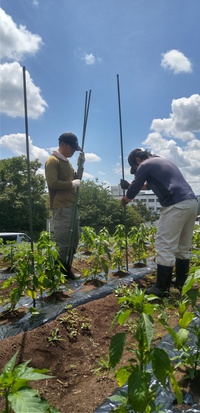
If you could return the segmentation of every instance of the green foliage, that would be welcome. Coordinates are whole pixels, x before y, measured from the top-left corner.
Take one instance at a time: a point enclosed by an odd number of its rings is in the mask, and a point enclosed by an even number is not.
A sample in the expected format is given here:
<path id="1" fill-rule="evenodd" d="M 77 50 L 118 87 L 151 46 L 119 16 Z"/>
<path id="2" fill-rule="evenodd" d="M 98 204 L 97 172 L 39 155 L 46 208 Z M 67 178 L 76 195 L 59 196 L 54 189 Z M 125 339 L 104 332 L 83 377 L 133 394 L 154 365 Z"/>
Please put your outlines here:
<path id="1" fill-rule="evenodd" d="M 149 230 L 148 232 L 148 227 L 144 224 L 143 223 L 138 227 L 140 228 L 135 227 L 135 226 L 131 228 L 128 234 L 129 239 L 131 246 L 132 244 L 133 252 L 133 256 L 134 262 L 138 262 L 143 263 L 146 265 L 146 261 L 148 256 L 147 251 L 147 247 L 146 243 L 148 238 Z"/>
<path id="2" fill-rule="evenodd" d="M 34 253 L 34 257 L 36 265 L 37 277 L 37 287 L 40 291 L 44 290 L 48 290 L 50 294 L 55 293 L 59 286 L 65 282 L 65 278 L 60 269 L 59 258 L 59 254 L 58 249 L 55 242 L 52 240 L 51 235 L 47 231 L 43 231 L 40 235 L 38 242 L 36 245 L 36 249 Z"/>
<path id="3" fill-rule="evenodd" d="M 193 238 L 192 245 L 193 243 L 193 248 L 198 249 L 200 248 L 200 226 L 198 225 L 196 225 L 193 232 Z"/>
<path id="4" fill-rule="evenodd" d="M 82 228 L 81 234 L 79 242 L 79 249 L 82 250 L 87 253 L 91 253 L 94 247 L 95 237 L 96 239 L 96 233 L 94 229 L 88 226 L 86 226 Z"/>
<path id="5" fill-rule="evenodd" d="M 154 311 L 159 309 L 158 304 L 151 302 L 151 298 L 145 294 L 145 292 L 138 289 L 137 285 L 133 284 L 134 290 L 130 287 L 122 288 L 122 292 L 118 287 L 117 294 L 119 295 L 118 302 L 120 305 L 120 310 L 115 316 L 113 323 L 117 322 L 126 328 L 126 332 L 116 334 L 111 340 L 109 352 L 109 358 L 111 367 L 115 368 L 120 361 L 125 347 L 127 334 L 132 334 L 137 343 L 136 347 L 132 345 L 129 349 L 131 356 L 127 364 L 119 369 L 116 374 L 116 377 L 119 387 L 127 383 L 128 387 L 127 393 L 122 392 L 118 399 L 120 405 L 113 411 L 118 412 L 128 412 L 134 410 L 135 413 L 151 413 L 160 411 L 160 406 L 156 406 L 155 396 L 161 384 L 166 387 L 168 378 L 172 385 L 179 403 L 182 397 L 177 383 L 174 376 L 174 367 L 166 351 L 162 349 L 155 348 L 153 344 L 154 334 L 154 324 L 153 315 Z M 151 362 L 152 370 L 148 369 Z M 153 384 L 154 375 L 156 378 Z M 116 399 L 115 395 L 112 400 Z"/>
<path id="6" fill-rule="evenodd" d="M 126 268 L 125 267 L 124 263 L 125 263 L 124 257 L 124 253 L 126 250 L 126 239 L 125 226 L 121 224 L 120 224 L 116 226 L 116 228 L 113 237 L 114 244 L 113 245 L 112 264 L 112 268 L 118 268 L 118 270 Z"/>
<path id="7" fill-rule="evenodd" d="M 116 335 L 111 338 L 110 348 L 109 355 L 109 362 L 112 368 L 115 368 L 121 359 L 123 352 L 126 338 L 126 334 L 124 333 L 117 333 Z"/>
<path id="8" fill-rule="evenodd" d="M 31 251 L 29 243 L 26 243 L 18 245 L 17 244 L 13 245 L 12 254 L 12 258 L 13 262 L 12 264 L 12 268 L 15 273 L 8 279 L 4 282 L 2 288 L 4 289 L 8 288 L 14 284 L 14 288 L 10 290 L 10 293 L 8 299 L 4 301 L 4 305 L 10 302 L 10 311 L 13 311 L 15 309 L 16 305 L 25 292 L 26 291 L 30 296 L 30 290 L 33 299 L 37 298 L 35 294 L 34 279 L 34 269 L 33 252 Z M 7 250 L 8 246 L 5 246 L 5 250 Z"/>
<path id="9" fill-rule="evenodd" d="M 0 375 L 0 393 L 5 399 L 5 413 L 13 413 L 11 412 L 19 413 L 24 412 L 51 413 L 60 413 L 57 409 L 51 407 L 46 399 L 40 397 L 37 391 L 30 387 L 29 382 L 35 380 L 39 380 L 52 378 L 52 376 L 47 375 L 48 370 L 45 369 L 41 370 L 34 368 L 28 366 L 30 360 L 16 366 L 16 359 L 18 351 L 12 358 L 5 366 L 3 370 Z"/>
<path id="10" fill-rule="evenodd" d="M 192 256 L 190 261 L 191 261 L 192 266 L 200 266 L 200 228 L 199 224 L 198 226 L 196 225 L 193 232 L 192 249 Z"/>
<path id="11" fill-rule="evenodd" d="M 88 276 L 93 279 L 98 280 L 100 276 L 100 278 L 105 278 L 106 282 L 108 279 L 109 265 L 111 261 L 111 256 L 109 246 L 109 234 L 106 228 L 102 228 L 104 229 L 100 230 L 99 235 L 96 236 L 93 241 L 92 250 L 90 258 L 88 259 L 88 263 L 91 264 L 91 268 L 84 271 L 84 275 L 87 279 L 89 277 Z"/>
<path id="12" fill-rule="evenodd" d="M 13 262 L 12 266 L 15 272 L 14 275 L 4 282 L 2 288 L 6 289 L 14 284 L 16 285 L 10 292 L 9 297 L 6 302 L 4 300 L 4 305 L 9 302 L 11 311 L 15 309 L 16 305 L 22 296 L 26 293 L 33 299 L 33 306 L 35 308 L 35 301 L 38 290 L 40 294 L 46 289 L 50 294 L 55 293 L 59 286 L 65 282 L 65 278 L 60 269 L 60 265 L 58 261 L 58 249 L 55 243 L 48 232 L 44 231 L 40 235 L 39 239 L 34 251 L 32 251 L 29 243 L 20 244 L 15 246 L 14 250 L 12 250 L 12 256 Z M 1 247 L 3 252 L 8 247 Z M 34 312 L 37 311 L 33 308 L 30 311 Z"/>
<path id="13" fill-rule="evenodd" d="M 155 255 L 156 254 L 155 247 L 155 240 L 157 229 L 154 225 L 151 225 L 148 229 L 147 234 L 148 232 L 147 238 L 150 244 L 151 250 L 152 255 Z"/>
<path id="14" fill-rule="evenodd" d="M 76 342 L 79 332 L 80 331 L 82 335 L 86 335 L 90 336 L 91 334 L 91 327 L 90 320 L 85 316 L 80 317 L 75 309 L 73 309 L 69 310 L 69 308 L 65 308 L 68 310 L 66 315 L 65 316 L 60 318 L 60 322 L 65 328 L 68 334 L 69 340 L 74 342 L 75 340 Z"/>
<path id="15" fill-rule="evenodd" d="M 98 363 L 98 367 L 92 370 L 94 373 L 98 375 L 98 374 L 102 375 L 102 373 L 108 373 L 110 370 L 109 358 L 107 356 L 106 359 L 100 354 L 100 357 Z"/>
<path id="16" fill-rule="evenodd" d="M 1 231 L 20 231 L 29 232 L 29 209 L 28 186 L 28 178 L 27 161 L 25 156 L 21 156 L 0 160 L 0 213 Z M 46 185 L 44 177 L 40 174 L 36 174 L 41 165 L 38 160 L 30 161 L 31 187 L 31 197 L 34 227 L 34 231 L 40 231 L 44 229 L 46 224 L 47 209 L 44 197 Z"/>
<path id="17" fill-rule="evenodd" d="M 140 214 L 144 219 L 147 222 L 151 221 L 151 222 L 155 220 L 156 219 L 155 214 L 152 214 L 151 210 L 148 209 L 145 204 L 141 201 L 137 201 L 137 209 Z"/>
<path id="18" fill-rule="evenodd" d="M 18 247 L 17 243 L 16 243 L 13 241 L 8 241 L 6 242 L 8 243 L 4 244 L 2 239 L 1 238 L 2 242 L 0 245 L 0 252 L 3 256 L 3 261 L 4 263 L 8 263 L 10 269 L 12 269 L 14 265 L 14 258 L 16 251 Z"/>
<path id="19" fill-rule="evenodd" d="M 115 227 L 120 224 L 125 224 L 124 208 L 121 205 L 119 201 L 115 199 L 108 188 L 105 188 L 103 184 L 99 184 L 97 179 L 95 182 L 90 180 L 82 182 L 79 193 L 79 200 L 80 222 L 81 227 L 93 227 L 97 233 L 105 226 L 111 235 L 115 232 Z M 128 227 L 134 225 L 138 226 L 143 220 L 135 207 L 131 206 L 127 208 L 127 217 Z"/>
<path id="20" fill-rule="evenodd" d="M 62 341 L 63 341 L 63 340 L 59 333 L 59 329 L 57 328 L 53 331 L 51 331 L 50 336 L 48 338 L 48 342 L 52 343 L 56 343 Z"/>
<path id="21" fill-rule="evenodd" d="M 194 379 L 197 374 L 197 370 L 200 366 L 200 327 L 198 322 L 194 323 L 193 321 L 196 317 L 196 320 L 200 320 L 200 309 L 197 301 L 200 296 L 200 268 L 195 268 L 191 268 L 190 273 L 182 289 L 182 294 L 180 299 L 179 304 L 178 310 L 180 319 L 179 320 L 179 325 L 180 329 L 177 333 L 169 327 L 169 326 L 161 315 L 160 320 L 173 339 L 175 348 L 177 348 L 180 352 L 178 359 L 177 367 L 181 365 L 184 366 L 187 372 L 185 378 Z M 193 289 L 194 285 L 198 288 Z"/>

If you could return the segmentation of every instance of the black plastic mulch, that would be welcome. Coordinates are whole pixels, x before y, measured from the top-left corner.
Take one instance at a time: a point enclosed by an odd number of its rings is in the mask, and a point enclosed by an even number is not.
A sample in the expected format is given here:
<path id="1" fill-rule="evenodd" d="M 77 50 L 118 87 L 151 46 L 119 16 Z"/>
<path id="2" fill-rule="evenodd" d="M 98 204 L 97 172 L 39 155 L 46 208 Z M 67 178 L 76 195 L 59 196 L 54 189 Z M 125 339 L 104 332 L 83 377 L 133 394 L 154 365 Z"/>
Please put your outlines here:
<path id="1" fill-rule="evenodd" d="M 82 279 L 70 282 L 67 287 L 74 291 L 71 296 L 62 302 L 56 302 L 50 303 L 39 297 L 36 301 L 36 307 L 39 311 L 39 314 L 34 316 L 28 313 L 18 321 L 0 326 L 0 340 L 9 337 L 14 336 L 22 332 L 26 332 L 53 320 L 62 313 L 66 311 L 66 307 L 69 305 L 73 308 L 75 308 L 90 301 L 100 299 L 112 293 L 116 287 L 120 285 L 123 282 L 129 284 L 133 281 L 142 278 L 146 275 L 151 273 L 156 267 L 155 263 L 149 262 L 147 267 L 141 268 L 134 268 L 129 270 L 129 275 L 121 278 L 109 279 L 107 284 L 89 291 L 81 290 L 84 280 Z M 156 398 L 156 405 L 163 405 L 162 411 L 166 413 L 200 413 L 200 406 L 193 403 L 192 395 L 188 394 L 185 395 L 185 404 L 192 406 L 186 410 L 179 410 L 175 405 L 174 395 L 169 388 L 166 389 L 161 385 Z M 95 410 L 94 413 L 107 413 L 111 412 L 116 408 L 118 404 L 108 399 L 106 399 L 104 403 Z M 169 334 L 160 343 L 159 347 L 165 349 L 171 357 L 174 357 L 176 353 L 174 349 L 172 340 Z M 17 307 L 32 307 L 32 300 L 27 297 L 20 300 Z M 119 388 L 113 393 L 119 395 L 121 390 L 126 391 L 127 386 L 123 386 L 122 389 Z M 6 279 L 9 275 L 4 273 L 0 273 L 0 279 Z M 193 320 L 196 322 L 200 324 L 200 320 Z M 0 313 L 4 310 L 0 307 Z M 62 290 L 66 292 L 67 288 Z"/>

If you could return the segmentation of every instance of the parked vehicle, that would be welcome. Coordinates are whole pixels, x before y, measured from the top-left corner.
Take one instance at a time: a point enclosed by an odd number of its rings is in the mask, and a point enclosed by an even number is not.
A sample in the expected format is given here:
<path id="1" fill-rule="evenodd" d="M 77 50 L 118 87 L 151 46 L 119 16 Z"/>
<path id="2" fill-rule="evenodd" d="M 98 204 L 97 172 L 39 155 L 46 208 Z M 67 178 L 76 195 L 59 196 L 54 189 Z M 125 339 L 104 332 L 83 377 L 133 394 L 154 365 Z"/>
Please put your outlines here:
<path id="1" fill-rule="evenodd" d="M 17 243 L 27 242 L 31 242 L 31 238 L 25 233 L 13 232 L 4 232 L 0 233 L 0 239 L 3 239 L 3 243 L 6 244 L 8 242 L 13 241 Z"/>

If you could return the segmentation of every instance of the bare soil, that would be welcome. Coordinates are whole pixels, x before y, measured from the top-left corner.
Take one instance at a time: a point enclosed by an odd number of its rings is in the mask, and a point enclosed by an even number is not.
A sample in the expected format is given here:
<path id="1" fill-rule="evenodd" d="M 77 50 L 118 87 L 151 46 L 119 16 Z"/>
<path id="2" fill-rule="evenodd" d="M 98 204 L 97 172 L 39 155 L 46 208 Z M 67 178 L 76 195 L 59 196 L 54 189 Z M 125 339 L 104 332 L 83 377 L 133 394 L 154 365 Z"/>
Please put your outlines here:
<path id="1" fill-rule="evenodd" d="M 18 350 L 17 362 L 21 363 L 31 359 L 29 366 L 41 369 L 46 368 L 54 378 L 30 383 L 33 387 L 39 390 L 40 395 L 44 397 L 62 413 L 91 413 L 109 397 L 117 387 L 114 373 L 103 368 L 107 359 L 111 337 L 123 329 L 116 324 L 111 330 L 111 324 L 116 313 L 119 309 L 116 295 L 112 293 L 106 297 L 81 305 L 75 309 L 67 311 L 52 321 L 25 333 L 21 333 L 16 336 L 3 339 L 0 343 L 1 347 L 0 358 L 0 371 Z M 188 383 L 181 383 L 184 372 L 178 371 L 178 377 L 183 390 L 192 392 L 196 403 L 200 404 L 200 379 L 195 388 L 189 388 Z M 155 323 L 155 345 L 157 345 L 166 333 L 160 323 Z M 170 325 L 174 328 L 178 323 L 178 316 L 175 310 L 170 307 L 166 310 L 170 317 Z M 138 281 L 140 287 L 144 288 L 155 282 L 154 277 L 145 276 L 142 281 Z M 179 298 L 179 293 L 174 289 L 171 300 L 175 302 Z M 121 364 L 125 364 L 131 355 L 126 350 Z M 0 396 L 0 410 L 5 409 L 4 401 Z M 12 319 L 0 319 L 0 323 L 10 323 Z M 74 320 L 76 324 L 72 332 L 70 320 Z M 184 405 L 178 407 L 186 410 L 190 406 Z M 20 312 L 16 312 L 13 317 L 21 317 Z M 64 300 L 64 295 L 57 297 Z M 94 288 L 90 286 L 85 288 Z"/>

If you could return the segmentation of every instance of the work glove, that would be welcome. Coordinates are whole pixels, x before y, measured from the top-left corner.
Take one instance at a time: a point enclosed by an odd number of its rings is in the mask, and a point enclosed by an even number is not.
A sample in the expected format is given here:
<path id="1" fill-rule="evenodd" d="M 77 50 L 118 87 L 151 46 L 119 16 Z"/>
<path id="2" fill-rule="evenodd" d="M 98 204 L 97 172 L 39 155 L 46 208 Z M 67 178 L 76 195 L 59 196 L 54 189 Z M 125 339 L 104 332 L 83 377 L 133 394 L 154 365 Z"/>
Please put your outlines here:
<path id="1" fill-rule="evenodd" d="M 120 180 L 120 185 L 122 189 L 128 189 L 130 184 L 129 182 L 123 179 Z"/>
<path id="2" fill-rule="evenodd" d="M 81 180 L 80 179 L 76 179 L 72 181 L 72 187 L 75 188 L 79 187 L 80 185 Z"/>
<path id="3" fill-rule="evenodd" d="M 125 197 L 123 197 L 122 196 L 121 201 L 122 206 L 126 206 L 128 203 L 125 199 Z"/>
<path id="4" fill-rule="evenodd" d="M 82 167 L 85 161 L 85 156 L 84 152 L 80 152 L 79 156 L 78 157 L 77 163 L 78 167 Z"/>

